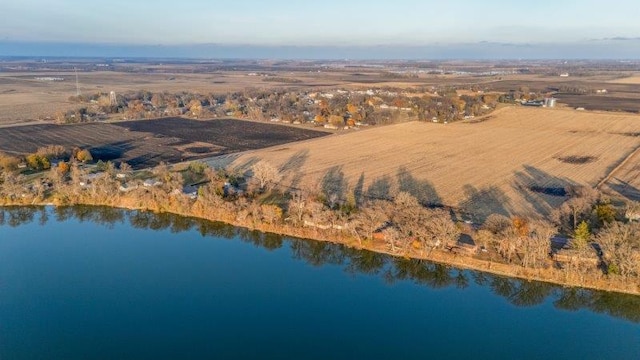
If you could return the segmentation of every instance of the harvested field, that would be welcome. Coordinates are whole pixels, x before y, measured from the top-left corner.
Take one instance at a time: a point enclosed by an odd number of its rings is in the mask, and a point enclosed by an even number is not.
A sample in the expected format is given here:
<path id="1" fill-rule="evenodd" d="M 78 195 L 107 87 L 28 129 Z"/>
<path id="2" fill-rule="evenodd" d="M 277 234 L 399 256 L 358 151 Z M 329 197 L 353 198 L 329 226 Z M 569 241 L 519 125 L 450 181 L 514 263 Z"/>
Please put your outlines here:
<path id="1" fill-rule="evenodd" d="M 310 87 L 317 87 L 343 85 L 345 81 L 327 80 L 320 76 L 306 73 L 296 73 L 299 83 L 273 83 L 263 82 L 261 77 L 247 76 L 246 72 L 229 71 L 210 73 L 147 73 L 108 71 L 78 72 L 80 92 L 84 95 L 113 91 L 119 94 L 143 90 L 155 92 L 171 92 L 188 91 L 200 93 L 225 92 L 240 91 L 249 87 L 276 88 L 288 87 L 292 85 Z M 0 73 L 0 125 L 20 123 L 53 116 L 56 111 L 64 111 L 76 108 L 80 105 L 67 100 L 76 94 L 75 73 L 71 70 L 23 72 L 13 73 Z M 53 77 L 65 79 L 62 81 L 37 81 L 35 77 Z"/>
<path id="2" fill-rule="evenodd" d="M 327 133 L 300 128 L 228 119 L 209 121 L 200 121 L 177 118 L 131 121 L 119 123 L 95 123 L 71 125 L 54 125 L 50 124 L 8 127 L 0 129 L 0 151 L 16 154 L 25 154 L 34 152 L 40 147 L 51 145 L 62 145 L 68 148 L 77 147 L 88 148 L 95 159 L 122 161 L 126 161 L 135 168 L 141 168 L 154 166 L 161 162 L 172 163 L 249 150 L 327 135 Z"/>
<path id="3" fill-rule="evenodd" d="M 640 85 L 640 75 L 636 75 L 638 76 L 633 76 L 617 79 L 610 81 L 611 83 L 620 84 L 635 84 Z"/>
<path id="4" fill-rule="evenodd" d="M 601 189 L 606 192 L 614 194 L 630 200 L 640 201 L 640 149 L 633 154 L 618 168 L 611 174 L 611 178 L 602 185 Z"/>
<path id="5" fill-rule="evenodd" d="M 610 95 L 578 95 L 558 94 L 556 96 L 560 102 L 565 103 L 572 107 L 582 107 L 588 110 L 621 111 L 632 112 L 640 112 L 640 98 L 636 98 Z"/>
<path id="6" fill-rule="evenodd" d="M 395 188 L 411 192 L 425 204 L 454 206 L 475 214 L 478 221 L 492 213 L 534 215 L 546 215 L 565 199 L 564 187 L 573 183 L 594 186 L 635 149 L 640 145 L 640 138 L 622 135 L 640 131 L 640 116 L 624 114 L 580 112 L 558 109 L 507 107 L 493 113 L 490 120 L 473 124 L 465 123 L 438 124 L 413 122 L 367 130 L 280 147 L 275 147 L 246 153 L 234 159 L 226 159 L 233 167 L 245 169 L 254 162 L 263 159 L 280 167 L 286 175 L 282 184 L 298 186 L 306 180 L 319 183 L 320 187 L 333 181 L 342 184 L 342 193 L 346 194 L 347 188 L 363 192 L 372 197 L 385 197 Z M 590 161 L 560 161 L 564 158 Z"/>
<path id="7" fill-rule="evenodd" d="M 220 119 L 204 121 L 189 120 L 182 118 L 164 118 L 151 120 L 118 122 L 113 124 L 135 132 L 147 132 L 162 136 L 184 139 L 190 142 L 198 142 L 212 144 L 223 147 L 225 153 L 235 152 L 255 149 L 323 136 L 329 133 L 296 127 L 231 119 Z"/>

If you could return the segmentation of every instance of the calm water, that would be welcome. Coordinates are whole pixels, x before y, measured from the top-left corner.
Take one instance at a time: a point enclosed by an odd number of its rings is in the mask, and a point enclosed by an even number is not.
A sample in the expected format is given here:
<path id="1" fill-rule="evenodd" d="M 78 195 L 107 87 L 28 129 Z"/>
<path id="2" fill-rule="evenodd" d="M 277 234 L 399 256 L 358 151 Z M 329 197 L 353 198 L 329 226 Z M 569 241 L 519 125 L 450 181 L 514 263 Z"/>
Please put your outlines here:
<path id="1" fill-rule="evenodd" d="M 0 209 L 0 359 L 16 359 L 311 358 L 324 359 L 409 358 L 540 359 L 640 359 L 640 297 L 559 288 L 537 282 L 525 282 L 438 266 L 425 262 L 402 260 L 322 243 L 289 239 L 173 216 L 84 207 L 60 209 Z"/>

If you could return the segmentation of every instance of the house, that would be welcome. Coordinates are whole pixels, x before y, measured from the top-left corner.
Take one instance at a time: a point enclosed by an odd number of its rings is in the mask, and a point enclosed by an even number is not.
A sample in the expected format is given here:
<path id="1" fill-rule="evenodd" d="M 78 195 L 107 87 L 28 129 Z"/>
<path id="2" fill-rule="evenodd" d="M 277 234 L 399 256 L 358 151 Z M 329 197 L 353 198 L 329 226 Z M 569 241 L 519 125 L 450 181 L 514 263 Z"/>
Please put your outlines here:
<path id="1" fill-rule="evenodd" d="M 524 106 L 529 106 L 540 107 L 544 106 L 545 103 L 544 100 L 530 100 L 532 101 L 527 101 L 521 104 Z"/>
<path id="2" fill-rule="evenodd" d="M 156 179 L 147 179 L 143 182 L 143 186 L 145 187 L 149 187 L 162 185 L 162 182 Z"/>
<path id="3" fill-rule="evenodd" d="M 598 254 L 594 251 L 587 254 L 581 254 L 577 251 L 572 249 L 562 249 L 552 254 L 553 258 L 556 262 L 563 263 L 581 263 L 596 266 L 599 262 Z"/>
<path id="4" fill-rule="evenodd" d="M 640 221 L 640 209 L 628 209 L 625 213 L 625 217 L 630 221 Z"/>
<path id="5" fill-rule="evenodd" d="M 119 186 L 119 191 L 124 192 L 128 192 L 134 190 L 138 188 L 138 186 L 132 186 L 126 183 L 124 183 Z"/>
<path id="6" fill-rule="evenodd" d="M 191 199 L 196 199 L 198 195 L 198 187 L 193 185 L 188 185 L 182 188 L 182 194 L 190 198 Z"/>
<path id="7" fill-rule="evenodd" d="M 87 175 L 79 181 L 79 186 L 84 188 L 88 187 L 95 181 L 107 175 L 103 172 L 99 172 L 97 173 L 92 173 Z"/>

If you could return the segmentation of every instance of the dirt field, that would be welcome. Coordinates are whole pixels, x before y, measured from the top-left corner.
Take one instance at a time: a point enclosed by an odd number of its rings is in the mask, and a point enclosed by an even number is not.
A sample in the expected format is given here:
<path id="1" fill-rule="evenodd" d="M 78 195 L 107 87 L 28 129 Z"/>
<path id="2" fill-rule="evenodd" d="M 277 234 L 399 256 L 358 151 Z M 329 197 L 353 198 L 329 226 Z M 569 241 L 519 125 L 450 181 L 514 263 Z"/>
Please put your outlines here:
<path id="1" fill-rule="evenodd" d="M 557 95 L 558 101 L 565 103 L 574 108 L 582 107 L 588 110 L 602 110 L 613 111 L 636 112 L 640 112 L 640 98 L 627 98 L 620 96 L 584 95 L 566 95 Z"/>
<path id="2" fill-rule="evenodd" d="M 85 94 L 114 91 L 118 93 L 143 90 L 155 92 L 177 92 L 186 91 L 207 93 L 240 91 L 249 87 L 262 88 L 273 88 L 297 86 L 312 87 L 332 86 L 343 83 L 336 77 L 323 78 L 317 75 L 312 76 L 304 73 L 298 73 L 286 76 L 302 80 L 296 84 L 273 82 L 264 82 L 261 77 L 251 76 L 244 72 L 205 73 L 193 74 L 151 73 L 129 73 L 110 71 L 97 71 L 95 72 L 78 72 L 80 93 Z M 17 123 L 53 116 L 56 111 L 74 109 L 80 105 L 68 101 L 69 97 L 76 95 L 75 78 L 74 72 L 46 72 L 14 73 L 0 73 L 0 124 Z M 61 81 L 42 81 L 35 78 L 52 77 L 65 79 Z"/>
<path id="3" fill-rule="evenodd" d="M 497 111 L 486 121 L 472 124 L 466 123 L 438 124 L 414 122 L 377 128 L 280 147 L 274 147 L 219 159 L 219 163 L 229 163 L 236 168 L 245 169 L 254 162 L 263 159 L 280 167 L 287 175 L 283 183 L 298 186 L 304 178 L 322 185 L 339 182 L 345 188 L 361 190 L 373 197 L 384 197 L 395 186 L 413 193 L 424 203 L 456 206 L 476 214 L 479 220 L 491 213 L 544 215 L 564 200 L 564 187 L 570 184 L 595 185 L 640 144 L 640 116 L 606 113 L 578 112 L 573 110 L 509 107 Z M 638 181 L 633 171 L 621 172 L 618 177 L 627 182 Z"/>
<path id="4" fill-rule="evenodd" d="M 612 173 L 611 177 L 601 188 L 602 190 L 631 200 L 640 201 L 640 150 L 629 157 L 629 158 L 622 166 Z"/>
<path id="5" fill-rule="evenodd" d="M 55 125 L 49 124 L 0 128 L 0 151 L 16 154 L 24 154 L 35 152 L 38 147 L 49 145 L 62 145 L 68 148 L 76 147 L 89 148 L 94 158 L 104 160 L 126 161 L 135 168 L 143 168 L 157 165 L 161 161 L 171 163 L 254 149 L 327 135 L 327 133 L 294 127 L 228 119 L 200 121 L 177 118 L 134 121 L 107 124 L 103 123 L 96 123 L 72 125 Z"/>
<path id="6" fill-rule="evenodd" d="M 635 75 L 637 76 L 632 76 L 614 80 L 610 81 L 611 83 L 622 84 L 633 84 L 640 85 L 640 75 Z"/>
<path id="7" fill-rule="evenodd" d="M 170 92 L 225 93 L 251 88 L 270 89 L 295 88 L 309 89 L 326 88 L 364 89 L 386 87 L 404 88 L 429 87 L 455 87 L 462 91 L 471 87 L 488 91 L 506 91 L 527 87 L 534 91 L 543 91 L 564 86 L 592 89 L 608 89 L 605 96 L 566 96 L 559 99 L 574 107 L 602 110 L 619 110 L 640 112 L 640 77 L 636 71 L 616 70 L 619 64 L 602 65 L 607 71 L 592 71 L 594 75 L 562 78 L 543 69 L 554 64 L 532 64 L 537 74 L 509 73 L 519 66 L 526 68 L 526 64 L 495 62 L 454 61 L 417 63 L 385 62 L 375 64 L 340 62 L 335 63 L 319 61 L 228 61 L 163 63 L 158 61 L 111 63 L 108 67 L 100 66 L 93 62 L 70 59 L 44 63 L 29 61 L 4 61 L 0 60 L 0 125 L 29 122 L 53 116 L 57 111 L 74 109 L 82 105 L 69 102 L 69 97 L 76 95 L 75 71 L 77 67 L 80 93 L 86 95 L 114 91 L 119 94 L 134 91 Z M 603 69 L 595 64 L 585 64 L 586 69 Z M 499 70 L 508 72 L 494 75 L 486 75 Z M 428 72 L 438 69 L 449 73 Z"/>

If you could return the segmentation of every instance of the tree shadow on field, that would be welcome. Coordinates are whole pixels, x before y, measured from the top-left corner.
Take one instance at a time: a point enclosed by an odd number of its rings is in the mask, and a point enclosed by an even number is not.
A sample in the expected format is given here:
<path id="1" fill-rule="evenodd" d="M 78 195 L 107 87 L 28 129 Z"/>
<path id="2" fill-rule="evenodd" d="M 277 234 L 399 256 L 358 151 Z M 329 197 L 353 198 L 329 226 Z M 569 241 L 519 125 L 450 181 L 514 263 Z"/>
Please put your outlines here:
<path id="1" fill-rule="evenodd" d="M 249 158 L 242 163 L 234 167 L 234 170 L 245 175 L 246 176 L 250 176 L 253 174 L 251 168 L 257 163 L 261 161 L 261 159 L 257 157 L 254 156 Z"/>
<path id="2" fill-rule="evenodd" d="M 442 201 L 431 181 L 416 179 L 405 167 L 401 167 L 398 171 L 397 176 L 399 188 L 399 191 L 407 192 L 414 196 L 424 206 L 432 207 L 435 206 L 442 206 Z"/>
<path id="3" fill-rule="evenodd" d="M 321 181 L 321 191 L 329 208 L 333 208 L 345 199 L 348 187 L 348 182 L 340 166 L 334 166 L 326 172 Z"/>
<path id="4" fill-rule="evenodd" d="M 391 200 L 392 198 L 393 180 L 390 176 L 386 175 L 376 179 L 368 186 L 366 194 L 366 198 L 377 200 Z"/>
<path id="5" fill-rule="evenodd" d="M 309 151 L 308 149 L 304 149 L 299 151 L 294 154 L 284 163 L 278 169 L 280 173 L 286 176 L 291 172 L 290 188 L 298 188 L 304 176 L 304 175 L 300 169 L 304 165 L 308 158 Z"/>
<path id="6" fill-rule="evenodd" d="M 238 159 L 240 155 L 241 154 L 237 153 L 232 154 L 226 154 L 213 157 L 202 160 L 211 167 L 216 170 L 221 169 L 226 169 L 230 165 L 237 159 Z"/>
<path id="7" fill-rule="evenodd" d="M 150 167 L 154 167 L 158 165 L 162 162 L 170 162 L 164 160 L 172 160 L 170 159 L 166 159 L 161 156 L 163 155 L 155 154 L 146 153 L 148 154 L 141 155 L 133 158 L 126 161 L 134 170 L 138 170 Z"/>
<path id="8" fill-rule="evenodd" d="M 284 163 L 278 168 L 281 173 L 287 173 L 285 172 L 293 171 L 298 172 L 300 168 L 304 165 L 309 156 L 309 149 L 304 149 L 299 151 L 294 154 Z"/>
<path id="9" fill-rule="evenodd" d="M 640 201 L 640 189 L 639 189 L 624 181 L 618 178 L 614 178 L 606 183 L 609 188 L 614 191 L 621 196 L 629 200 L 634 201 Z"/>
<path id="10" fill-rule="evenodd" d="M 479 189 L 469 184 L 468 184 L 463 187 L 464 199 L 457 205 L 477 223 L 483 223 L 490 214 L 500 214 L 508 217 L 511 213 L 507 210 L 507 206 L 509 206 L 510 200 L 501 190 L 494 186 L 486 187 Z"/>
<path id="11" fill-rule="evenodd" d="M 515 172 L 515 179 L 512 186 L 535 210 L 538 214 L 548 215 L 552 209 L 560 205 L 566 199 L 568 187 L 576 184 L 568 179 L 557 177 L 539 169 L 529 165 L 524 165 L 524 171 Z"/>
<path id="12" fill-rule="evenodd" d="M 365 195 L 364 190 L 364 185 L 365 177 L 364 172 L 362 172 L 357 182 L 353 191 L 354 196 L 356 203 L 358 207 L 362 205 L 363 204 Z"/>
<path id="13" fill-rule="evenodd" d="M 99 160 L 106 162 L 108 161 L 112 161 L 124 158 L 126 153 L 131 150 L 135 149 L 137 147 L 133 141 L 128 140 L 126 141 L 121 141 L 103 145 L 91 147 L 89 150 L 94 160 L 98 161 Z"/>

